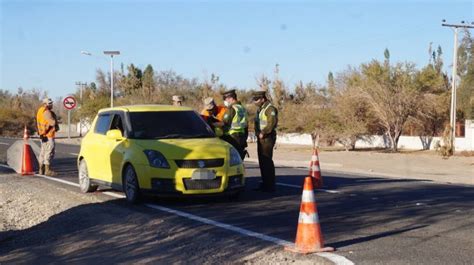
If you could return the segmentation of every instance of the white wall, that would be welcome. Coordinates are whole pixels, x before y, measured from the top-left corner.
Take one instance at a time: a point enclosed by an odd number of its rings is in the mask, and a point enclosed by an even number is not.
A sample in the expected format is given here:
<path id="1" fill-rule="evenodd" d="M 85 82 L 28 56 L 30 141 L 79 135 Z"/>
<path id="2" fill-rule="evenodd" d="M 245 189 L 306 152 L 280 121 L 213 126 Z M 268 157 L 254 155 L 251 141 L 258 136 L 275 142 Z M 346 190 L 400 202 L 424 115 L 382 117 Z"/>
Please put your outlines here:
<path id="1" fill-rule="evenodd" d="M 457 137 L 455 140 L 455 151 L 474 151 L 474 121 L 470 120 L 466 120 L 465 127 L 465 137 Z M 311 134 L 301 134 L 291 133 L 289 134 L 279 134 L 277 138 L 277 143 L 285 144 L 312 145 Z M 384 148 L 390 146 L 390 141 L 387 137 L 374 135 L 376 136 L 369 136 L 362 140 L 358 140 L 356 143 L 356 148 Z M 401 136 L 398 143 L 398 148 L 403 149 L 410 149 L 419 150 L 423 149 L 423 144 L 422 139 L 418 136 Z M 430 148 L 431 150 L 435 149 L 436 143 L 441 141 L 441 137 L 433 137 L 430 143 Z"/>

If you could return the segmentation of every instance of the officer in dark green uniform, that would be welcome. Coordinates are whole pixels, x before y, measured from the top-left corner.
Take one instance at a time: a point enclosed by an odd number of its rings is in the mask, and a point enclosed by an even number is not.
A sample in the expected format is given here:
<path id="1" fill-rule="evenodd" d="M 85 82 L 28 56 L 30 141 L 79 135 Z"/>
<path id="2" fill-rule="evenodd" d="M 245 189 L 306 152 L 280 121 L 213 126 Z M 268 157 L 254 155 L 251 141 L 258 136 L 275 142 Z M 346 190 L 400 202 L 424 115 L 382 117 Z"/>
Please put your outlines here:
<path id="1" fill-rule="evenodd" d="M 224 134 L 222 139 L 230 143 L 236 148 L 240 155 L 243 161 L 245 156 L 246 152 L 248 132 L 248 116 L 247 112 L 240 102 L 237 100 L 237 96 L 235 90 L 229 90 L 222 93 L 225 106 L 227 108 L 223 118 L 223 128 Z"/>
<path id="2" fill-rule="evenodd" d="M 268 192 L 274 192 L 276 179 L 274 163 L 272 159 L 273 155 L 273 149 L 276 142 L 276 130 L 278 122 L 278 111 L 268 100 L 264 91 L 256 91 L 253 96 L 253 101 L 258 108 L 255 120 L 255 133 L 258 140 L 258 159 L 263 183 L 257 190 Z"/>

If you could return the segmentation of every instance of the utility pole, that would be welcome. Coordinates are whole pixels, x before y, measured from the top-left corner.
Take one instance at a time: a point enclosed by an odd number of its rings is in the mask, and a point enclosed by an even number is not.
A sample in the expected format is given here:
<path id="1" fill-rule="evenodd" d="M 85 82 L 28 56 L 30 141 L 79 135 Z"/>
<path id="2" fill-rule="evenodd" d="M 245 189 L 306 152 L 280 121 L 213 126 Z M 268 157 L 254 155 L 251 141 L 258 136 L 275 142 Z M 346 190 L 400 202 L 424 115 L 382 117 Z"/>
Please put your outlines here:
<path id="1" fill-rule="evenodd" d="M 458 29 L 461 28 L 467 29 L 468 28 L 474 28 L 474 22 L 467 25 L 465 21 L 461 21 L 461 24 L 448 24 L 443 18 L 442 22 L 442 26 L 447 27 L 454 28 L 454 46 L 453 59 L 452 82 L 451 100 L 450 121 L 450 144 L 453 155 L 455 151 L 455 142 L 456 120 L 456 90 L 457 68 L 457 64 L 458 36 Z"/>
<path id="2" fill-rule="evenodd" d="M 77 87 L 78 86 L 80 90 L 80 94 L 79 107 L 82 107 L 83 99 L 83 91 L 84 89 L 87 85 L 87 83 L 83 83 L 79 81 L 75 82 L 75 83 Z M 82 137 L 82 118 L 79 118 L 79 137 Z"/>

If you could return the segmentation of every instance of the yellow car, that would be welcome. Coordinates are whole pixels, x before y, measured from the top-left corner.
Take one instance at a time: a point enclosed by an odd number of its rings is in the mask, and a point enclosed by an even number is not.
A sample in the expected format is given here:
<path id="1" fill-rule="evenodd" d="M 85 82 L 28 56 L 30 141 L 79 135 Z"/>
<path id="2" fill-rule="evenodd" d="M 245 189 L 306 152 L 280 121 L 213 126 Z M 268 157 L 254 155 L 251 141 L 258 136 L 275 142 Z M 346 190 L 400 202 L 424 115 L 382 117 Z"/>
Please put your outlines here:
<path id="1" fill-rule="evenodd" d="M 128 201 L 134 203 L 138 201 L 141 195 L 148 194 L 167 196 L 182 195 L 215 194 L 222 193 L 235 198 L 243 189 L 245 184 L 243 163 L 237 150 L 227 143 L 216 137 L 213 131 L 197 113 L 192 108 L 162 105 L 135 105 L 104 109 L 100 110 L 93 122 L 90 130 L 82 140 L 81 148 L 78 158 L 78 169 L 79 185 L 82 192 L 91 192 L 96 190 L 99 185 L 108 186 L 124 192 Z"/>

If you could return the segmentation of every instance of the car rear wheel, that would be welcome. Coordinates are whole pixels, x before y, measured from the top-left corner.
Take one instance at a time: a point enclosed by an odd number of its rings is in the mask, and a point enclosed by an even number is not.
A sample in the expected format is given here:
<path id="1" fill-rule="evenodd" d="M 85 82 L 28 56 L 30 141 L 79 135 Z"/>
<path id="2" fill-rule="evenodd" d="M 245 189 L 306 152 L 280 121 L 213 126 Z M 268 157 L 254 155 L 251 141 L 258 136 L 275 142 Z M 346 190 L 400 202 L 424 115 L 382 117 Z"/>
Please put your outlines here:
<path id="1" fill-rule="evenodd" d="M 90 192 L 97 190 L 98 186 L 94 184 L 92 184 L 88 174 L 88 171 L 86 161 L 82 159 L 79 164 L 78 176 L 79 180 L 79 185 L 81 192 L 85 193 Z"/>
<path id="2" fill-rule="evenodd" d="M 127 201 L 134 204 L 134 203 L 138 203 L 140 200 L 140 190 L 138 182 L 136 173 L 133 167 L 134 166 L 129 165 L 125 168 L 124 172 L 123 181 L 123 188 L 126 198 Z"/>

